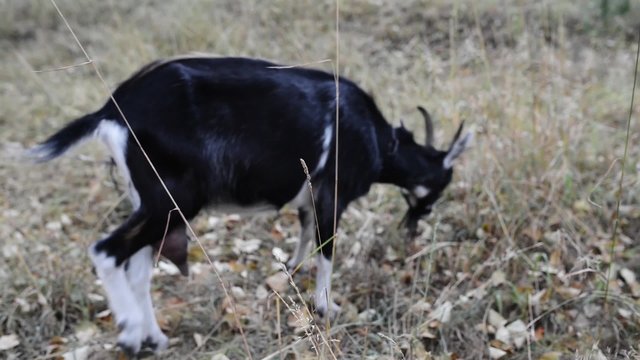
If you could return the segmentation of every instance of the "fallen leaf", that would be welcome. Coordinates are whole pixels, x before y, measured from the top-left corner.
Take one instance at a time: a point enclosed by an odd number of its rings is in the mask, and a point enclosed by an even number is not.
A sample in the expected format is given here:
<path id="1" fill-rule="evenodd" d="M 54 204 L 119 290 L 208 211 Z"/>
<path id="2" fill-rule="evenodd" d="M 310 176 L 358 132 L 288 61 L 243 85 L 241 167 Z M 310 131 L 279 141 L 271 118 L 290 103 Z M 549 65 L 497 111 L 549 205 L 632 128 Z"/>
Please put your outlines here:
<path id="1" fill-rule="evenodd" d="M 255 239 L 243 240 L 238 238 L 234 240 L 234 244 L 233 249 L 234 253 L 238 254 L 243 253 L 249 254 L 254 252 L 258 250 L 260 246 L 262 241 L 259 239 Z"/>
<path id="2" fill-rule="evenodd" d="M 79 343 L 85 343 L 94 338 L 99 331 L 98 327 L 94 324 L 89 322 L 81 322 L 75 329 L 75 335 Z"/>
<path id="3" fill-rule="evenodd" d="M 527 336 L 527 330 L 526 326 L 524 322 L 518 319 L 506 326 L 507 331 L 508 330 L 511 341 L 514 346 L 519 349 L 523 346 L 526 340 Z"/>
<path id="4" fill-rule="evenodd" d="M 447 301 L 441 305 L 432 312 L 429 318 L 432 320 L 436 320 L 440 322 L 441 323 L 448 323 L 451 318 L 451 311 L 453 307 L 452 303 L 449 301 Z"/>
<path id="5" fill-rule="evenodd" d="M 619 273 L 622 278 L 629 287 L 633 296 L 636 297 L 640 297 L 640 284 L 637 282 L 635 273 L 631 270 L 627 268 L 622 268 Z"/>
<path id="6" fill-rule="evenodd" d="M 268 277 L 264 282 L 273 290 L 279 293 L 283 293 L 288 287 L 288 283 L 289 279 L 287 275 L 283 272 L 278 272 Z"/>
<path id="7" fill-rule="evenodd" d="M 20 344 L 20 342 L 17 335 L 13 334 L 8 335 L 0 336 L 0 351 L 12 349 Z"/>
<path id="8" fill-rule="evenodd" d="M 110 309 L 106 309 L 96 314 L 96 318 L 105 318 L 110 316 L 111 315 L 111 311 Z"/>
<path id="9" fill-rule="evenodd" d="M 232 286 L 234 287 L 231 287 L 231 293 L 235 299 L 241 300 L 245 298 L 246 298 L 246 294 L 244 290 L 240 287 L 236 286 Z"/>
<path id="10" fill-rule="evenodd" d="M 544 353 L 540 356 L 539 360 L 560 360 L 563 353 L 554 351 L 552 352 L 548 352 Z"/>
<path id="11" fill-rule="evenodd" d="M 90 346 L 83 346 L 73 350 L 62 355 L 63 360 L 84 360 L 88 359 L 90 350 Z"/>
<path id="12" fill-rule="evenodd" d="M 26 299 L 22 298 L 15 298 L 15 302 L 19 307 L 21 313 L 28 313 L 33 309 L 32 307 Z"/>
<path id="13" fill-rule="evenodd" d="M 492 274 L 491 278 L 491 282 L 493 286 L 497 286 L 502 284 L 506 282 L 506 275 L 503 271 L 499 270 L 497 270 Z"/>
<path id="14" fill-rule="evenodd" d="M 261 285 L 258 285 L 256 289 L 256 298 L 259 300 L 263 300 L 267 298 L 269 294 L 269 293 L 265 286 Z"/>
<path id="15" fill-rule="evenodd" d="M 426 339 L 430 339 L 432 340 L 437 338 L 437 335 L 433 333 L 428 330 L 423 330 L 419 335 L 421 338 Z"/>
<path id="16" fill-rule="evenodd" d="M 599 360 L 607 360 L 607 358 L 599 348 L 597 341 L 596 343 L 594 343 L 591 350 L 588 354 L 587 357 L 588 359 Z"/>
<path id="17" fill-rule="evenodd" d="M 368 322 L 373 321 L 377 313 L 375 309 L 368 309 L 363 311 L 357 315 L 358 319 L 363 322 Z"/>
<path id="18" fill-rule="evenodd" d="M 275 247 L 272 249 L 272 253 L 278 262 L 285 263 L 288 259 L 289 258 L 288 254 L 280 248 L 279 247 Z"/>
<path id="19" fill-rule="evenodd" d="M 63 345 L 67 343 L 68 343 L 68 339 L 64 337 L 58 336 L 54 336 L 50 339 L 49 344 L 52 345 Z"/>
<path id="20" fill-rule="evenodd" d="M 577 212 L 590 212 L 588 211 L 592 208 L 591 207 L 587 201 L 583 200 L 576 200 L 573 205 L 573 209 Z"/>
<path id="21" fill-rule="evenodd" d="M 624 318 L 626 319 L 630 319 L 633 313 L 630 310 L 622 308 L 619 308 L 618 311 L 619 315 Z"/>
<path id="22" fill-rule="evenodd" d="M 502 327 L 498 328 L 495 334 L 495 339 L 505 344 L 510 344 L 512 339 L 511 338 L 509 330 L 505 327 Z"/>
<path id="23" fill-rule="evenodd" d="M 499 313 L 492 309 L 490 309 L 489 312 L 488 316 L 488 320 L 489 324 L 497 328 L 503 327 L 507 322 L 507 320 L 499 314 Z"/>
<path id="24" fill-rule="evenodd" d="M 229 359 L 226 355 L 222 353 L 219 353 L 212 356 L 211 360 L 229 360 Z"/>
<path id="25" fill-rule="evenodd" d="M 204 343 L 204 339 L 202 335 L 198 333 L 194 333 L 193 335 L 194 339 L 195 342 L 197 347 L 201 347 Z"/>
<path id="26" fill-rule="evenodd" d="M 193 246 L 188 249 L 188 261 L 191 262 L 205 262 L 207 257 L 205 253 L 201 247 L 199 246 Z"/>
<path id="27" fill-rule="evenodd" d="M 285 239 L 284 233 L 280 224 L 276 222 L 271 229 L 270 234 L 272 238 L 273 239 L 277 241 L 281 241 Z"/>
<path id="28" fill-rule="evenodd" d="M 230 214 L 223 217 L 223 221 L 225 226 L 228 230 L 230 230 L 236 226 L 240 221 L 241 219 L 240 215 L 236 214 Z"/>
<path id="29" fill-rule="evenodd" d="M 492 359 L 499 359 L 507 355 L 507 352 L 493 347 L 489 347 L 489 354 Z"/>
<path id="30" fill-rule="evenodd" d="M 163 275 L 164 274 L 172 276 L 180 274 L 180 271 L 178 267 L 172 263 L 161 260 L 161 261 L 158 262 L 157 267 Z"/>

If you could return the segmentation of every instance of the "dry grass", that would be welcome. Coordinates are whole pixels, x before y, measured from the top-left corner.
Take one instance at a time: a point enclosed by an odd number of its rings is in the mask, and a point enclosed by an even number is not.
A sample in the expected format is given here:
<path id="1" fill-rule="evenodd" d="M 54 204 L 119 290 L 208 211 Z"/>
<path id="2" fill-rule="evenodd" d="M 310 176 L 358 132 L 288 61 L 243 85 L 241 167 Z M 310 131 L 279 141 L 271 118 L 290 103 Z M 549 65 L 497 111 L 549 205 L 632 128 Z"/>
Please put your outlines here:
<path id="1" fill-rule="evenodd" d="M 531 4 L 501 0 L 461 3 L 410 1 L 395 3 L 359 0 L 341 3 L 341 71 L 373 93 L 390 122 L 401 120 L 423 133 L 415 106 L 422 103 L 436 118 L 436 139 L 444 146 L 461 118 L 476 127 L 476 142 L 456 169 L 455 179 L 433 216 L 420 223 L 423 234 L 409 245 L 395 228 L 405 206 L 396 189 L 379 185 L 347 211 L 342 222 L 333 289 L 344 310 L 330 327 L 302 311 L 313 281 L 311 262 L 293 278 L 300 294 L 290 285 L 278 297 L 268 291 L 264 280 L 278 270 L 272 247 L 291 251 L 299 228 L 292 212 L 238 219 L 211 213 L 204 214 L 192 222 L 234 296 L 243 327 L 255 360 L 279 352 L 273 359 L 337 358 L 342 359 L 429 358 L 488 358 L 490 347 L 501 348 L 512 358 L 594 357 L 600 350 L 612 358 L 633 358 L 640 339 L 640 287 L 628 274 L 640 275 L 638 235 L 640 231 L 638 120 L 632 119 L 629 157 L 623 186 L 618 242 L 611 253 L 611 235 L 625 131 L 631 93 L 635 48 L 633 29 L 640 17 L 636 2 L 628 15 L 609 18 L 605 28 L 595 2 L 544 1 Z M 104 349 L 115 337 L 102 294 L 85 254 L 87 245 L 119 224 L 129 210 L 114 187 L 103 149 L 95 145 L 84 146 L 59 161 L 41 166 L 26 165 L 17 157 L 24 148 L 33 145 L 72 118 L 99 107 L 107 99 L 90 66 L 40 73 L 33 72 L 81 63 L 85 59 L 48 1 L 4 0 L 0 14 L 0 117 L 2 153 L 0 206 L 0 336 L 16 334 L 21 344 L 0 354 L 0 358 L 50 358 L 89 345 L 90 358 L 113 358 L 113 351 Z M 320 61 L 335 56 L 334 5 L 332 1 L 146 1 L 130 2 L 65 0 L 58 3 L 86 47 L 113 86 L 151 59 L 194 51 L 262 57 L 290 64 Z M 242 340 L 216 278 L 197 249 L 191 252 L 194 276 L 187 281 L 160 270 L 153 282 L 159 320 L 174 344 L 162 358 L 208 359 L 220 353 L 231 359 L 245 358 Z M 509 323 L 520 320 L 533 330 L 520 347 L 498 335 L 496 312 Z M 610 292 L 605 303 L 603 292 L 608 282 Z M 330 71 L 329 62 L 315 65 Z M 607 280 L 608 264 L 615 268 Z"/>

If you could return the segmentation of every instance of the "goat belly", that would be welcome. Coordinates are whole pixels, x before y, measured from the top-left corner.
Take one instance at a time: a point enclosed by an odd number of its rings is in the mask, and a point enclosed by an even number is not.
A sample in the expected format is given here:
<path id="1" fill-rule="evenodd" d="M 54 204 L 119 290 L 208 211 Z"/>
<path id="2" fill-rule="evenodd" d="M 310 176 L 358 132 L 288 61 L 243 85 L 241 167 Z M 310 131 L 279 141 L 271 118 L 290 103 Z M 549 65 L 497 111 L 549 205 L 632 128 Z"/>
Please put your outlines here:
<path id="1" fill-rule="evenodd" d="M 167 234 L 164 240 L 159 241 L 154 244 L 154 248 L 156 252 L 160 252 L 161 255 L 176 265 L 183 276 L 188 276 L 189 272 L 188 259 L 188 239 L 184 227 L 178 227 Z"/>

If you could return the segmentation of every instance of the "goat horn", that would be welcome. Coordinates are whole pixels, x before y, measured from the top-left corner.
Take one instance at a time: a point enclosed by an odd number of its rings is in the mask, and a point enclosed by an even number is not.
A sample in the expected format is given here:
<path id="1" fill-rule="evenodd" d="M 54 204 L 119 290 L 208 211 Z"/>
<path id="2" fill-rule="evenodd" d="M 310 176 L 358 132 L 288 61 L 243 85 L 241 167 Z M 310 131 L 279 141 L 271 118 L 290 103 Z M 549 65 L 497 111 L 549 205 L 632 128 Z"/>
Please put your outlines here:
<path id="1" fill-rule="evenodd" d="M 426 134 L 426 141 L 425 146 L 428 146 L 432 144 L 433 140 L 433 124 L 430 116 L 426 109 L 420 106 L 416 107 L 420 112 L 424 118 L 425 122 Z"/>

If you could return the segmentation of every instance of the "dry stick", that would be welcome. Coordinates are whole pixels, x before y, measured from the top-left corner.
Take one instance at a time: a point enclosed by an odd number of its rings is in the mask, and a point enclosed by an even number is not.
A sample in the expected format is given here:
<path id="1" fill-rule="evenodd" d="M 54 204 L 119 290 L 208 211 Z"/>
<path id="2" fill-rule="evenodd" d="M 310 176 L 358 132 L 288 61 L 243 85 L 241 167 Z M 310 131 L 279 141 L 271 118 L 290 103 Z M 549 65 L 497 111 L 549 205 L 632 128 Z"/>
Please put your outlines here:
<path id="1" fill-rule="evenodd" d="M 299 289 L 293 280 L 292 275 L 288 271 L 285 264 L 281 264 L 282 266 L 282 270 L 287 276 L 291 285 L 295 291 L 297 297 L 303 305 L 303 308 L 310 319 L 313 319 L 313 315 L 309 309 L 301 294 Z M 305 332 L 311 341 L 313 346 L 317 353 L 319 346 L 314 342 L 312 337 L 313 329 L 317 329 L 319 336 L 325 345 L 329 347 L 329 350 L 334 360 L 337 359 L 330 347 L 329 343 L 323 335 L 319 327 L 311 324 L 313 323 L 309 319 L 309 323 L 312 330 L 310 331 L 305 330 Z M 291 308 L 287 302 L 282 299 L 278 293 L 274 289 L 274 292 L 285 304 L 287 308 L 296 318 L 300 320 L 297 312 L 293 312 Z M 321 244 L 319 248 L 322 248 L 327 242 Z"/>
<path id="2" fill-rule="evenodd" d="M 166 238 L 168 232 L 171 215 L 174 211 L 179 211 L 179 209 L 178 208 L 174 208 L 168 212 L 167 219 L 163 236 L 157 253 L 155 261 L 154 266 L 157 267 L 161 254 L 162 249 L 163 249 Z"/>
<path id="3" fill-rule="evenodd" d="M 53 72 L 58 71 L 65 70 L 77 67 L 81 67 L 85 65 L 91 64 L 94 60 L 90 60 L 77 64 L 71 65 L 50 69 L 35 70 L 32 72 L 36 73 L 40 73 Z"/>
<path id="4" fill-rule="evenodd" d="M 339 160 L 339 124 L 340 92 L 339 88 L 340 54 L 340 30 L 339 28 L 340 0 L 336 0 L 336 4 L 335 19 L 336 23 L 335 34 L 335 43 L 336 57 L 334 73 L 335 89 L 335 94 L 336 98 L 335 105 L 335 167 L 334 194 L 333 235 L 332 262 L 335 258 L 337 243 L 337 226 L 338 220 L 337 216 L 338 208 L 338 198 Z M 330 330 L 331 326 L 330 321 L 330 311 L 331 307 L 330 298 L 330 293 L 328 288 L 326 292 L 327 302 L 327 308 L 326 325 L 327 337 L 330 337 Z M 329 346 L 330 352 L 332 348 Z"/>
<path id="5" fill-rule="evenodd" d="M 604 208 L 603 207 L 603 206 L 596 203 L 592 200 L 592 196 L 598 187 L 599 188 L 601 184 L 611 171 L 616 163 L 622 159 L 618 158 L 615 158 L 611 163 L 609 167 L 605 173 L 598 181 L 594 186 L 590 192 L 587 198 L 587 201 L 592 205 L 600 209 Z"/>
<path id="6" fill-rule="evenodd" d="M 328 62 L 332 62 L 332 60 L 330 59 L 325 59 L 321 60 L 303 63 L 291 65 L 283 65 L 269 66 L 266 68 L 271 69 L 290 69 L 304 67 L 311 65 L 314 65 Z"/>
<path id="7" fill-rule="evenodd" d="M 314 217 L 316 227 L 317 237 L 318 241 L 322 241 L 320 233 L 319 225 L 313 190 L 310 173 L 305 161 L 301 158 L 300 160 L 303 171 L 305 173 L 307 185 L 309 191 Z M 301 267 L 302 263 L 300 263 L 293 272 L 293 274 Z M 322 245 L 319 249 L 320 250 L 322 249 Z"/>
<path id="8" fill-rule="evenodd" d="M 126 125 L 130 133 L 168 196 L 191 234 L 198 244 L 214 272 L 222 287 L 226 297 L 233 308 L 234 319 L 243 339 L 243 344 L 246 352 L 249 359 L 252 359 L 247 340 L 237 314 L 235 303 L 229 293 L 219 273 L 215 267 L 201 242 L 197 236 L 169 190 L 155 167 L 143 147 L 119 105 L 115 99 L 111 90 L 102 75 L 96 64 L 90 57 L 81 43 L 65 17 L 54 0 L 50 1 L 63 21 L 86 58 L 89 64 L 91 64 L 96 74 L 105 88 L 116 108 Z"/>
<path id="9" fill-rule="evenodd" d="M 281 326 L 280 305 L 280 299 L 278 296 L 276 299 L 276 317 L 277 331 L 278 347 L 281 351 L 283 345 L 282 344 L 282 331 Z"/>
<path id="10" fill-rule="evenodd" d="M 611 276 L 615 248 L 618 239 L 617 234 L 619 223 L 619 216 L 623 184 L 625 171 L 625 167 L 628 155 L 628 147 L 630 135 L 630 128 L 636 87 L 638 70 L 638 64 L 640 57 L 640 28 L 638 34 L 638 42 L 634 72 L 634 79 L 628 119 L 626 133 L 624 152 L 621 165 L 621 174 L 618 187 L 618 192 L 616 202 L 616 207 L 614 217 L 613 231 L 611 237 L 612 238 L 610 250 L 610 262 L 605 283 L 604 298 L 604 306 L 606 311 L 608 312 L 608 304 L 609 280 Z"/>

